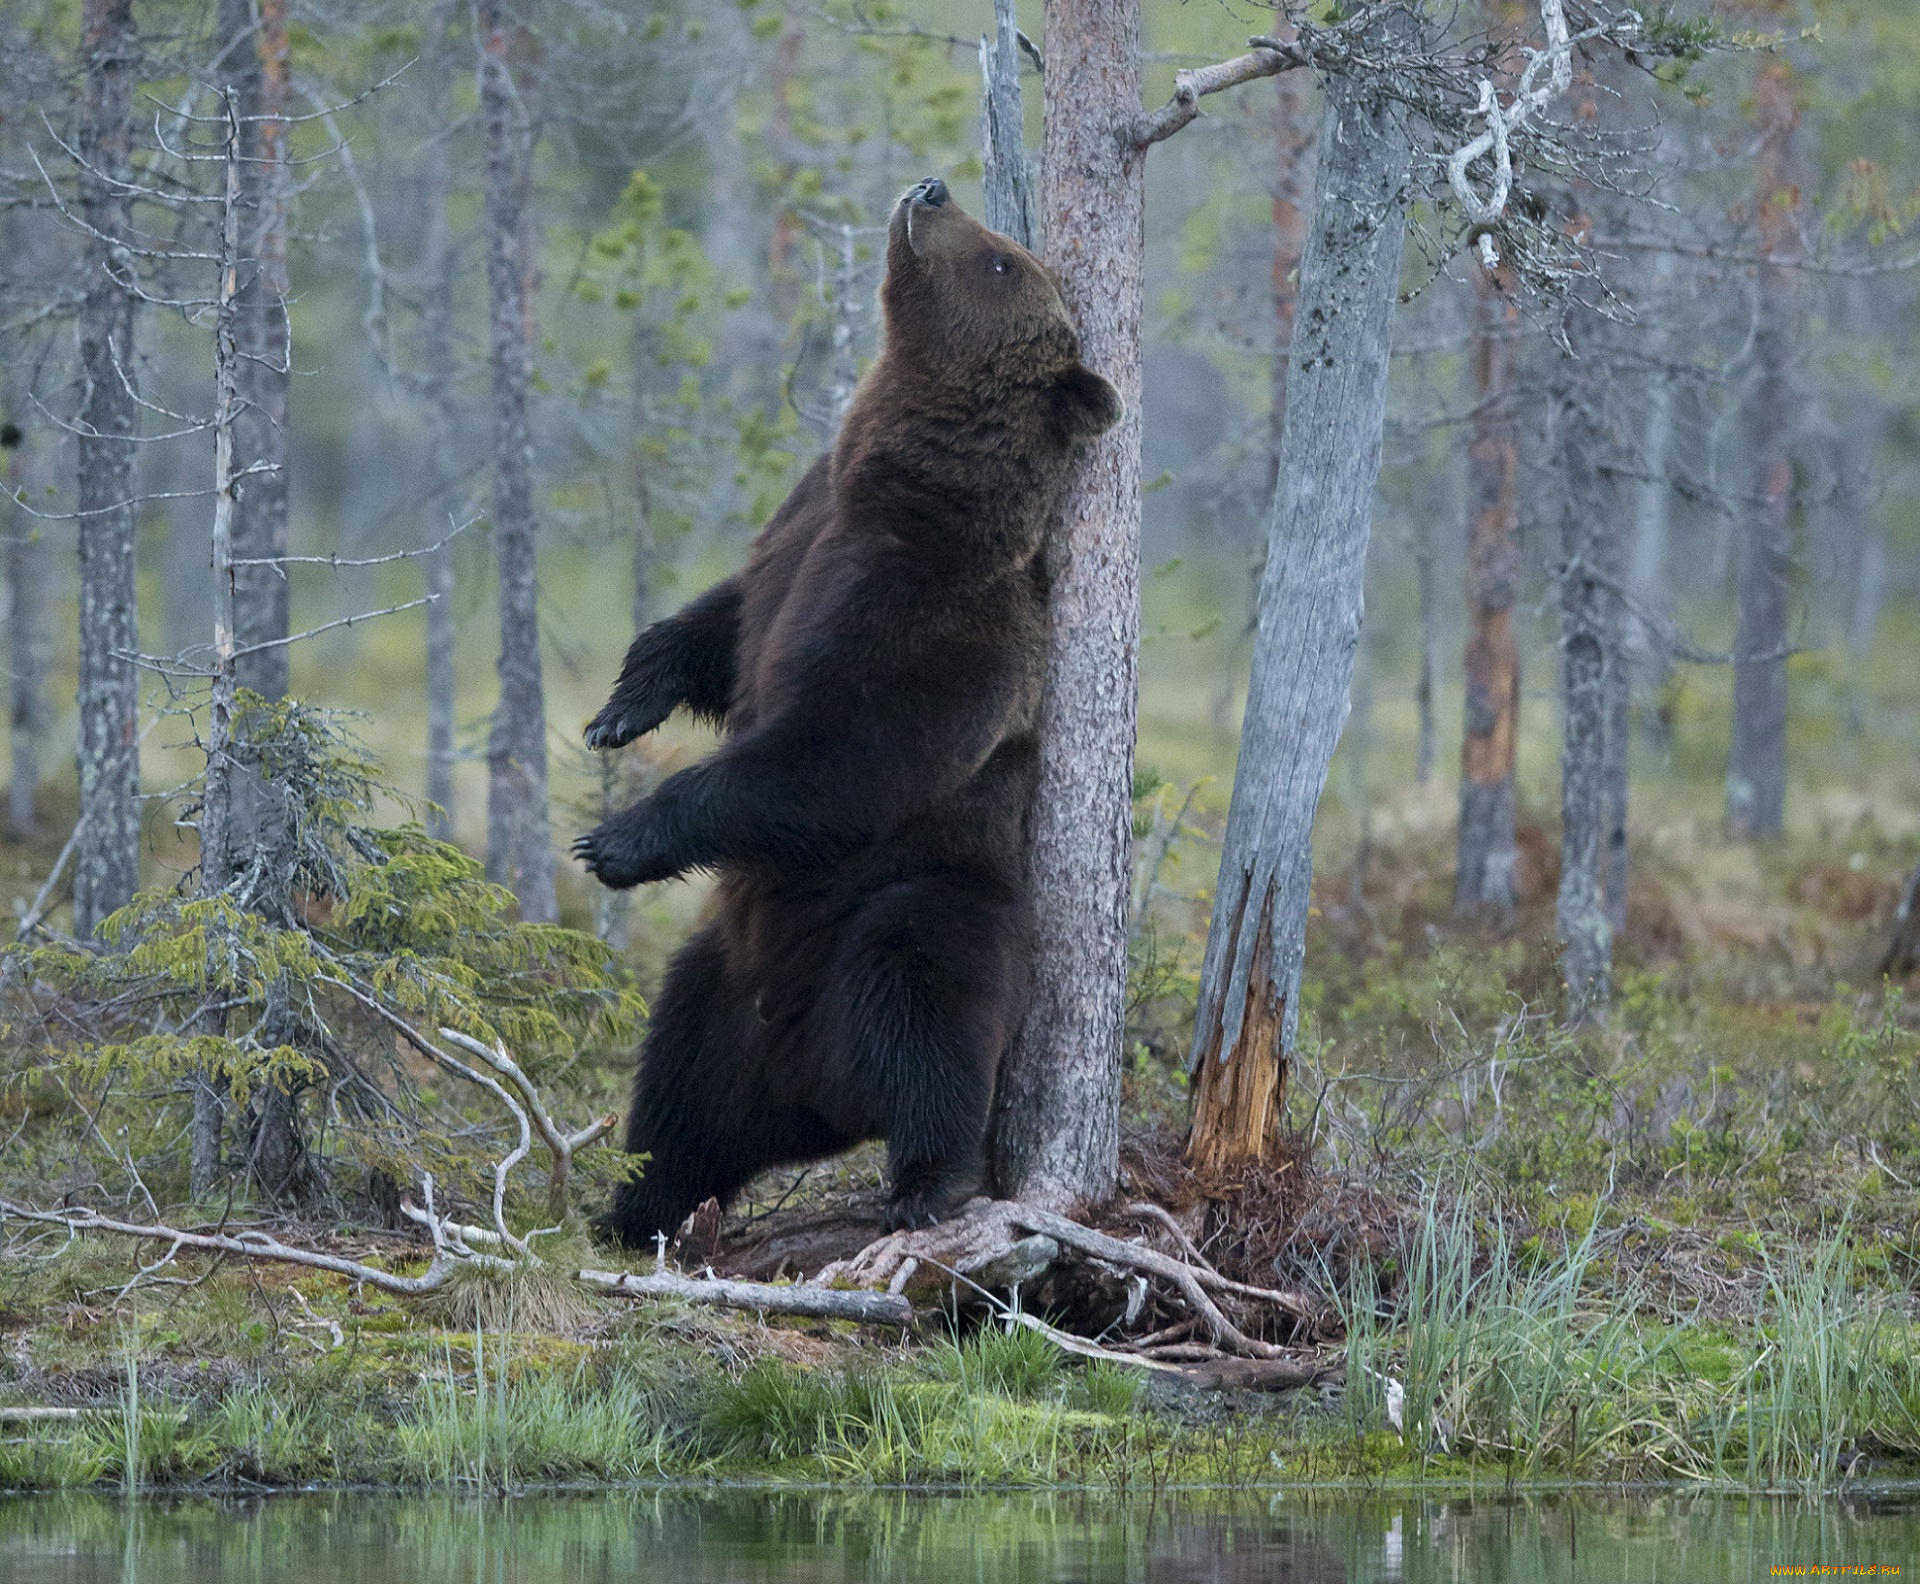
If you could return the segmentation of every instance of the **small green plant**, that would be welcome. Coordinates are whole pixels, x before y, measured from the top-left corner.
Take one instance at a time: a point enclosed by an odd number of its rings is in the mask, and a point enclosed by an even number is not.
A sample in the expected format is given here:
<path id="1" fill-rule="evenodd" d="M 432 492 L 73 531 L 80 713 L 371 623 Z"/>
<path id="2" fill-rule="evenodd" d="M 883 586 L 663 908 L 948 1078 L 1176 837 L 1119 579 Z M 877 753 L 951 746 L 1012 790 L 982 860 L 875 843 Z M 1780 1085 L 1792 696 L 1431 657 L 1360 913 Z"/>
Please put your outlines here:
<path id="1" fill-rule="evenodd" d="M 1027 1401 L 1049 1393 L 1059 1381 L 1062 1354 L 1056 1345 L 1043 1335 L 1027 1327 L 1018 1325 L 1003 1329 L 985 1326 L 964 1340 L 948 1341 L 935 1351 L 932 1362 L 935 1375 L 972 1392 L 989 1392 Z"/>
<path id="2" fill-rule="evenodd" d="M 1096 1359 L 1076 1375 L 1069 1396 L 1069 1405 L 1089 1412 L 1123 1419 L 1133 1413 L 1141 1395 L 1144 1382 L 1138 1370 Z"/>

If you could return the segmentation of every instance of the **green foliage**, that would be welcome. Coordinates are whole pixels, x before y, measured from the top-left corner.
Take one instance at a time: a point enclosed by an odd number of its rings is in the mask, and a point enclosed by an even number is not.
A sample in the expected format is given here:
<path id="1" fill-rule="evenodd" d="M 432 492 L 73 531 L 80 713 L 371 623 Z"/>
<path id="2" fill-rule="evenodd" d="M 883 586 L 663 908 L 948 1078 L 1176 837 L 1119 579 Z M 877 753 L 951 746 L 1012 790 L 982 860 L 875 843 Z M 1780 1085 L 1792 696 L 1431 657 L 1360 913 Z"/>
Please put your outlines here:
<path id="1" fill-rule="evenodd" d="M 1027 1401 L 1052 1392 L 1061 1376 L 1061 1352 L 1051 1340 L 1028 1327 L 1016 1325 L 1003 1329 L 988 1325 L 963 1340 L 948 1341 L 935 1351 L 932 1365 L 937 1376 L 974 1393 L 989 1392 Z"/>
<path id="2" fill-rule="evenodd" d="M 126 1127 L 129 1150 L 94 1161 L 104 1180 L 131 1175 L 137 1158 L 178 1132 L 177 1108 L 193 1075 L 211 1076 L 242 1109 L 267 1086 L 288 1094 L 337 1092 L 327 1127 L 310 1129 L 329 1157 L 350 1157 L 407 1183 L 422 1166 L 462 1184 L 473 1180 L 475 1142 L 460 1106 L 485 1097 L 443 1098 L 421 1052 L 443 1025 L 507 1049 L 536 1078 L 577 1060 L 586 1047 L 626 1043 L 644 1009 L 610 948 L 582 932 L 515 920 L 511 894 L 485 880 L 480 864 L 412 824 L 381 829 L 369 815 L 383 791 L 373 764 L 325 713 L 291 702 L 270 706 L 243 700 L 244 750 L 279 792 L 285 840 L 261 845 L 253 863 L 213 897 L 153 887 L 105 922 L 97 946 L 67 941 L 8 949 L 9 973 L 27 987 L 5 1007 L 11 1085 L 58 1083 L 69 1103 L 54 1119 L 87 1151 L 104 1135 L 100 1119 Z M 148 1160 L 164 1183 L 179 1163 Z M 487 1130 L 510 1123 L 494 1106 Z"/>

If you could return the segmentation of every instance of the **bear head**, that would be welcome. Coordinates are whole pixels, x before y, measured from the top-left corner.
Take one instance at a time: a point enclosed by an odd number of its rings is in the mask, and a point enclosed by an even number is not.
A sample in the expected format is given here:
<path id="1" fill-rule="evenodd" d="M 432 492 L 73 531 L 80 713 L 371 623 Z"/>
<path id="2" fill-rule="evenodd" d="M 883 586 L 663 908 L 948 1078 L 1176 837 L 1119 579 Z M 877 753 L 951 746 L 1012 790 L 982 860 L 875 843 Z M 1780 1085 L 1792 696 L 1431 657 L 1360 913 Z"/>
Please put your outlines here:
<path id="1" fill-rule="evenodd" d="M 1012 239 L 990 230 L 957 206 L 943 181 L 929 177 L 908 189 L 896 205 L 889 224 L 886 276 L 881 291 L 888 361 L 908 364 L 919 379 L 994 402 L 1016 390 L 1042 392 L 1062 437 L 1072 442 L 1102 433 L 1120 419 L 1123 404 L 1111 383 L 1079 362 L 1079 336 L 1055 280 L 1041 262 Z"/>

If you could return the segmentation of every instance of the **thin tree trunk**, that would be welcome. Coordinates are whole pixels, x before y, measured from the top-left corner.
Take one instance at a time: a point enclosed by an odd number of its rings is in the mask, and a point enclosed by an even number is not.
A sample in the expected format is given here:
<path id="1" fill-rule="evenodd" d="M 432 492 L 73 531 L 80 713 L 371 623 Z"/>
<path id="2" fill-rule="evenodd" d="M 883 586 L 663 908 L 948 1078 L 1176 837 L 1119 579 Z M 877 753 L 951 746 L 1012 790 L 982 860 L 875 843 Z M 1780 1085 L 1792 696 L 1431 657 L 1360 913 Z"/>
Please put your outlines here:
<path id="1" fill-rule="evenodd" d="M 1423 787 L 1431 780 L 1437 751 L 1435 695 L 1439 665 L 1439 642 L 1435 566 L 1436 554 L 1434 513 L 1422 513 L 1415 531 L 1414 554 L 1417 585 L 1420 651 L 1415 693 L 1417 716 L 1416 782 Z"/>
<path id="2" fill-rule="evenodd" d="M 1024 147 L 1024 119 L 1019 70 L 1018 26 L 1014 0 L 994 0 L 995 35 L 992 40 L 981 38 L 980 59 L 983 77 L 982 128 L 986 225 L 1032 250 L 1035 245 L 1031 174 Z"/>
<path id="3" fill-rule="evenodd" d="M 1092 446 L 1077 468 L 1047 551 L 1053 621 L 1049 677 L 1042 713 L 1040 782 L 1031 814 L 1028 861 L 1037 919 L 1034 1002 L 1001 1074 L 991 1151 L 999 1193 L 1054 1206 L 1105 1198 L 1118 1178 L 1119 1072 L 1125 1023 L 1131 842 L 1131 789 L 1136 705 L 1141 442 L 1141 336 L 1145 150 L 1128 133 L 1140 113 L 1138 0 L 1049 0 L 1046 12 L 1044 199 L 1047 256 L 1080 331 L 1084 361 L 1112 381 L 1124 404 L 1123 419 Z"/>
<path id="4" fill-rule="evenodd" d="M 1667 637 L 1658 624 L 1668 611 L 1667 579 L 1672 517 L 1672 492 L 1667 475 L 1672 438 L 1673 378 L 1664 366 L 1668 335 L 1658 318 L 1650 328 L 1653 367 L 1646 392 L 1646 415 L 1640 447 L 1644 474 L 1634 489 L 1633 538 L 1629 581 L 1638 609 L 1630 618 L 1636 667 L 1651 690 L 1664 688 L 1671 668 Z M 1643 711 L 1643 729 L 1651 743 L 1664 749 L 1665 737 L 1658 710 Z M 1655 280 L 1664 286 L 1667 271 L 1663 268 Z M 1655 314 L 1664 313 L 1664 307 L 1656 304 Z"/>
<path id="5" fill-rule="evenodd" d="M 79 809 L 82 830 L 74 870 L 74 931 L 84 940 L 110 912 L 130 900 L 138 883 L 140 825 L 138 800 L 137 675 L 132 657 L 138 646 L 135 565 L 135 501 L 134 299 L 108 241 L 129 234 L 131 205 L 116 180 L 128 177 L 137 50 L 131 0 L 84 0 L 82 19 L 85 83 L 81 136 L 83 216 L 95 235 L 88 248 L 89 273 L 79 326 L 83 389 L 76 446 L 79 574 L 78 749 Z"/>
<path id="6" fill-rule="evenodd" d="M 1613 933 L 1606 903 L 1606 863 L 1617 807 L 1609 771 L 1609 741 L 1615 730 L 1614 680 L 1623 667 L 1617 491 L 1610 471 L 1603 347 L 1596 332 L 1576 341 L 1579 355 L 1564 362 L 1557 414 L 1563 482 L 1562 537 L 1563 561 L 1560 576 L 1563 723 L 1561 872 L 1556 913 L 1570 1020 L 1604 1015 L 1610 997 Z"/>
<path id="7" fill-rule="evenodd" d="M 1315 140 L 1315 122 L 1308 114 L 1308 94 L 1301 73 L 1278 74 L 1271 108 L 1275 164 L 1271 201 L 1272 249 L 1269 269 L 1274 341 L 1270 369 L 1269 461 L 1268 494 L 1277 492 L 1301 260 L 1307 217 L 1311 157 Z M 1276 36 L 1289 40 L 1294 29 L 1276 30 Z"/>
<path id="8" fill-rule="evenodd" d="M 271 560 L 288 554 L 288 409 L 289 383 L 287 305 L 290 294 L 288 250 L 290 218 L 288 0 L 220 0 L 221 37 L 245 40 L 228 50 L 223 78 L 233 91 L 242 121 L 240 278 L 235 322 L 240 354 L 233 438 L 238 466 L 246 471 L 233 506 L 233 556 L 239 562 Z M 286 566 L 254 564 L 234 567 L 236 683 L 271 701 L 284 697 L 288 687 L 289 590 Z"/>
<path id="9" fill-rule="evenodd" d="M 1518 494 L 1518 434 L 1511 403 L 1513 347 L 1519 321 L 1516 306 L 1487 271 L 1477 270 L 1472 358 L 1474 411 L 1469 447 L 1468 605 L 1469 631 L 1463 659 L 1466 689 L 1454 909 L 1462 915 L 1490 907 L 1510 921 L 1515 903 L 1515 774 L 1522 667 L 1512 619 L 1521 575 Z"/>
<path id="10" fill-rule="evenodd" d="M 633 374 L 631 450 L 634 502 L 632 626 L 637 633 L 651 621 L 658 549 L 653 530 L 652 493 L 645 439 L 651 422 L 646 392 L 646 371 L 651 359 L 651 339 L 644 317 L 636 313 L 632 349 Z"/>
<path id="11" fill-rule="evenodd" d="M 220 0 L 221 33 L 229 44 L 223 73 L 239 119 L 240 223 L 232 320 L 238 355 L 233 371 L 232 437 L 231 568 L 234 685 L 276 702 L 288 693 L 290 609 L 287 556 L 289 550 L 290 222 L 291 218 L 289 0 Z M 230 784 L 228 869 L 251 866 L 250 900 L 272 915 L 286 908 L 291 864 L 284 859 L 288 836 L 283 790 L 266 781 L 242 721 Z M 248 1171 L 270 1203 L 296 1204 L 306 1190 L 305 1153 L 296 1094 L 271 1085 L 262 1089 L 243 1124 Z M 290 1042 L 292 1029 L 283 1009 L 268 1012 L 275 1042 Z M 268 1005 L 285 998 L 270 988 Z"/>
<path id="12" fill-rule="evenodd" d="M 481 39 L 480 92 L 487 147 L 486 200 L 495 458 L 493 524 L 500 583 L 499 695 L 489 740 L 488 875 L 515 892 L 523 919 L 549 923 L 558 917 L 549 830 L 546 730 L 537 607 L 537 578 L 528 402 L 531 373 L 526 213 L 530 136 L 508 62 L 513 31 L 500 0 L 483 0 L 479 10 Z"/>
<path id="13" fill-rule="evenodd" d="M 1398 290 L 1412 144 L 1405 111 L 1356 79 L 1331 78 L 1304 252 L 1279 474 L 1246 719 L 1201 981 L 1192 1056 L 1197 1089 L 1188 1156 L 1211 1170 L 1265 1158 L 1276 1139 L 1284 1103 L 1286 1060 L 1297 1027 L 1306 917 L 1310 900 L 1314 816 L 1346 715 L 1362 615 L 1365 562 L 1382 442 L 1393 313 Z M 1382 24 L 1382 42 L 1399 42 L 1408 23 L 1400 16 Z"/>
<path id="14" fill-rule="evenodd" d="M 1615 591 L 1610 589 L 1605 596 L 1610 622 L 1610 645 L 1604 679 L 1606 723 L 1601 772 L 1603 821 L 1601 857 L 1601 886 L 1609 926 L 1617 942 L 1625 926 L 1629 869 L 1628 824 L 1630 783 L 1631 657 L 1626 635 L 1626 613 Z"/>
<path id="15" fill-rule="evenodd" d="M 1887 569 L 1886 530 L 1877 513 L 1864 502 L 1855 504 L 1858 544 L 1848 610 L 1847 639 L 1849 658 L 1847 694 L 1849 730 L 1857 736 L 1866 731 L 1865 684 L 1871 673 L 1871 660 L 1885 593 Z"/>
<path id="16" fill-rule="evenodd" d="M 44 541 L 30 526 L 8 539 L 5 560 L 8 599 L 9 735 L 11 765 L 8 795 L 8 825 L 15 840 L 30 837 L 38 832 L 37 795 L 40 778 L 40 739 L 46 723 L 44 608 L 47 596 Z M 19 487 L 15 469 L 22 432 L 9 422 L 0 428 L 0 448 L 5 449 L 3 475 L 9 494 Z"/>
<path id="17" fill-rule="evenodd" d="M 458 417 L 453 332 L 453 301 L 457 260 L 449 219 L 452 183 L 450 61 L 454 0 L 436 0 L 426 58 L 430 142 L 426 176 L 422 316 L 423 353 L 429 405 L 429 461 L 434 509 L 428 516 L 427 544 L 438 542 L 450 530 Z M 448 544 L 427 559 L 427 592 L 434 597 L 425 615 L 427 745 L 426 788 L 429 833 L 439 840 L 452 841 L 455 828 L 455 728 L 456 716 L 454 576 L 454 549 Z"/>
<path id="18" fill-rule="evenodd" d="M 1888 949 L 1877 969 L 1882 977 L 1898 977 L 1910 974 L 1920 967 L 1920 865 L 1916 865 L 1904 884 Z"/>
<path id="19" fill-rule="evenodd" d="M 234 713 L 237 683 L 234 531 L 239 465 L 236 454 L 236 409 L 239 403 L 242 169 L 243 128 L 236 96 L 225 92 L 220 99 L 225 126 L 224 188 L 215 328 L 215 480 L 211 548 L 213 600 L 213 638 L 206 758 L 199 826 L 200 893 L 204 897 L 218 896 L 228 885 L 233 861 Z M 210 1190 L 222 1170 L 225 1097 L 218 1081 L 203 1072 L 194 1079 L 190 1159 L 190 1190 L 196 1198 Z M 215 1011 L 208 1015 L 205 1032 L 218 1034 L 224 1027 L 224 1013 Z"/>
<path id="20" fill-rule="evenodd" d="M 1726 787 L 1726 817 L 1729 834 L 1740 839 L 1768 839 L 1781 834 L 1785 800 L 1788 699 L 1787 657 L 1792 563 L 1792 447 L 1795 430 L 1795 397 L 1792 364 L 1798 337 L 1797 289 L 1790 270 L 1762 263 L 1757 269 L 1755 351 L 1758 384 L 1747 409 L 1753 485 L 1740 567 L 1731 742 Z M 1797 120 L 1790 67 L 1778 64 L 1762 69 L 1756 85 L 1756 119 L 1763 135 L 1757 180 L 1760 253 L 1768 258 L 1795 242 L 1790 192 L 1793 176 L 1793 134 Z"/>

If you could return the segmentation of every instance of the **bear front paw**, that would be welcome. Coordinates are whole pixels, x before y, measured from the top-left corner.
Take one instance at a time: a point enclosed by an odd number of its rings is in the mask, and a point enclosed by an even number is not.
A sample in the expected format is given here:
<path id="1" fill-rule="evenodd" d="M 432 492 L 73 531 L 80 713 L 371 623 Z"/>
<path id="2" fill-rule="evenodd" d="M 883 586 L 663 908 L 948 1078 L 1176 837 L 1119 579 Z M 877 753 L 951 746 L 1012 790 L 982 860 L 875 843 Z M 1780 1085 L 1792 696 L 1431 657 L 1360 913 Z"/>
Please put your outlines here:
<path id="1" fill-rule="evenodd" d="M 631 729 L 629 716 L 625 711 L 609 705 L 593 718 L 586 728 L 584 736 L 586 746 L 593 750 L 605 750 L 620 747 L 634 740 L 640 733 Z"/>
<path id="2" fill-rule="evenodd" d="M 617 694 L 595 715 L 584 733 L 586 747 L 595 750 L 606 750 L 624 746 L 658 727 L 672 711 L 671 701 L 664 705 Z"/>
<path id="3" fill-rule="evenodd" d="M 675 877 L 683 866 L 673 860 L 659 840 L 651 822 L 622 817 L 611 820 L 573 842 L 573 854 L 600 883 L 616 890 Z"/>

